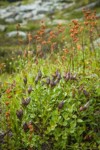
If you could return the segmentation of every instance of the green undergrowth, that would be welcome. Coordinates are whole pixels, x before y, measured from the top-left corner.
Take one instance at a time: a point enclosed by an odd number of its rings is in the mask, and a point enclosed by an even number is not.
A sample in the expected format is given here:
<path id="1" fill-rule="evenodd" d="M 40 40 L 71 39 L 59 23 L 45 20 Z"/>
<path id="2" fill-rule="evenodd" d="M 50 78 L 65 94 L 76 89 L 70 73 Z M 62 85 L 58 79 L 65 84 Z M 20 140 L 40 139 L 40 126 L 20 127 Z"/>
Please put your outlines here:
<path id="1" fill-rule="evenodd" d="M 42 59 L 38 59 L 38 63 L 31 59 L 24 60 L 24 65 L 25 69 L 20 70 L 20 73 L 11 77 L 6 81 L 0 83 L 1 89 L 0 94 L 1 98 L 0 105 L 0 113 L 1 117 L 0 131 L 3 136 L 2 140 L 0 137 L 1 144 L 0 145 L 3 149 L 9 148 L 14 150 L 23 149 L 29 149 L 29 148 L 41 150 L 47 149 L 48 150 L 52 150 L 59 149 L 57 150 L 65 149 L 73 150 L 90 149 L 95 149 L 99 150 L 100 138 L 99 132 L 100 130 L 99 122 L 100 112 L 99 106 L 100 92 L 99 65 L 95 66 L 95 62 L 89 65 L 90 69 L 87 68 L 85 74 L 83 75 L 81 67 L 76 71 L 72 71 L 68 69 L 68 62 L 62 62 L 59 56 L 55 55 L 52 61 L 50 57 L 44 60 Z M 90 60 L 88 58 L 87 62 Z"/>

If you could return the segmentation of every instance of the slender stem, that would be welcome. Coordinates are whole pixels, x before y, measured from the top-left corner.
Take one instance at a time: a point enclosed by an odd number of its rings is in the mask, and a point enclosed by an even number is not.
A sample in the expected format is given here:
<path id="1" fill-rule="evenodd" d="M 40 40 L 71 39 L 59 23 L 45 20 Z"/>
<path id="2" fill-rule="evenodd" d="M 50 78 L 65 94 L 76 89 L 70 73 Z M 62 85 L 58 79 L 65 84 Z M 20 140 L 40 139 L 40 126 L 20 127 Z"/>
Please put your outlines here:
<path id="1" fill-rule="evenodd" d="M 83 73 L 85 76 L 85 55 L 84 50 L 82 50 L 83 54 Z"/>
<path id="2" fill-rule="evenodd" d="M 82 49 L 83 61 L 83 73 L 85 76 L 85 58 L 84 45 L 84 34 L 83 32 L 82 41 Z"/>

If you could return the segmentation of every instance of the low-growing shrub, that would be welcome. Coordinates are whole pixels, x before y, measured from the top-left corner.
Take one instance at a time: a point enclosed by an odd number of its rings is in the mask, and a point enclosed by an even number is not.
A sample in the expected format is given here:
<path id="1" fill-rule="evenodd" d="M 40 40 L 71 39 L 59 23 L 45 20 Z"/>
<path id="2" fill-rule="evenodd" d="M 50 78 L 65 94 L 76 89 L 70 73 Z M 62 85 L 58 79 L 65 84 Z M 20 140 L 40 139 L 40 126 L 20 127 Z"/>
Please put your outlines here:
<path id="1" fill-rule="evenodd" d="M 35 68 L 33 67 L 30 73 L 22 74 L 19 78 L 18 75 L 12 83 L 7 83 L 5 90 L 1 94 L 1 107 L 0 105 L 1 121 L 0 130 L 1 134 L 0 138 L 1 144 L 2 149 L 16 149 L 14 150 L 23 149 L 53 150 L 58 149 L 99 149 L 99 130 L 100 130 L 98 121 L 100 112 L 99 111 L 99 101 L 100 97 L 99 90 L 99 85 L 97 81 L 99 80 L 98 76 L 93 76 L 84 77 L 79 74 L 75 75 L 70 72 L 65 73 L 58 70 L 54 73 L 48 74 L 50 69 L 43 67 L 41 71 L 39 70 L 36 75 L 35 71 L 36 65 Z"/>

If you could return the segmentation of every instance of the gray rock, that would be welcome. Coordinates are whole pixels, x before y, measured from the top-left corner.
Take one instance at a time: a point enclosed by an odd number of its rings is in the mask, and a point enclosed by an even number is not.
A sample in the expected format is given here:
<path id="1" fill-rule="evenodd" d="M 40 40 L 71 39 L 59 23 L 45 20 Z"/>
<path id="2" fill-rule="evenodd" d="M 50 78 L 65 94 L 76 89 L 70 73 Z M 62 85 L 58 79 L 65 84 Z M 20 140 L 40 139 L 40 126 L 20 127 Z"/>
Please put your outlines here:
<path id="1" fill-rule="evenodd" d="M 21 22 L 24 20 L 28 20 L 32 18 L 32 20 L 36 20 L 41 19 L 45 16 L 42 16 L 46 14 L 52 15 L 51 12 L 53 12 L 54 13 L 56 9 L 60 10 L 67 7 L 69 7 L 69 4 L 65 6 L 64 2 L 63 4 L 62 2 L 60 5 L 59 0 L 49 1 L 51 0 L 38 0 L 34 2 L 34 3 L 26 5 L 21 5 L 21 2 L 17 3 L 15 4 L 17 5 L 11 5 L 7 7 L 4 9 L 0 9 L 0 18 L 5 19 L 6 19 L 6 22 L 9 23 L 13 23 L 14 21 Z M 13 19 L 14 17 L 14 20 Z"/>
<path id="2" fill-rule="evenodd" d="M 22 22 L 23 16 L 26 14 L 22 13 L 19 13 L 15 18 L 16 21 L 21 22 Z"/>
<path id="3" fill-rule="evenodd" d="M 11 37 L 16 37 L 17 35 L 17 31 L 13 31 L 6 34 L 8 35 L 6 36 Z M 18 35 L 24 38 L 28 37 L 26 36 L 28 35 L 24 32 L 20 31 L 19 30 Z"/>
<path id="4" fill-rule="evenodd" d="M 75 2 L 67 4 L 66 3 L 63 5 L 62 6 L 62 10 L 65 9 L 67 9 L 75 5 Z"/>
<path id="5" fill-rule="evenodd" d="M 3 15 L 3 14 L 7 13 L 6 10 L 7 9 L 0 9 L 0 19 Z"/>
<path id="6" fill-rule="evenodd" d="M 37 2 L 36 0 L 34 4 L 37 5 L 42 5 L 42 0 L 37 0 Z"/>
<path id="7" fill-rule="evenodd" d="M 15 19 L 13 18 L 9 18 L 5 19 L 5 22 L 10 23 L 14 23 L 15 21 Z"/>
<path id="8" fill-rule="evenodd" d="M 68 22 L 65 20 L 57 19 L 59 20 L 53 20 L 52 24 L 55 25 L 62 24 L 66 24 Z"/>
<path id="9" fill-rule="evenodd" d="M 12 5 L 10 7 L 9 5 L 6 9 L 6 12 L 15 12 L 20 9 L 16 6 Z"/>
<path id="10" fill-rule="evenodd" d="M 37 15 L 40 14 L 45 14 L 49 12 L 49 9 L 47 8 L 42 8 L 37 11 Z"/>
<path id="11" fill-rule="evenodd" d="M 53 19 L 54 14 L 56 10 L 61 10 L 66 9 L 70 7 L 75 4 L 75 3 L 71 1 L 73 0 L 37 0 L 31 4 L 22 5 L 22 3 L 20 2 L 13 5 L 11 5 L 3 9 L 0 9 L 0 18 L 5 20 L 8 23 L 20 22 L 21 23 L 24 21 L 32 20 L 36 21 L 34 20 L 39 20 L 44 18 L 48 19 L 44 16 L 47 14 L 48 14 L 49 18 Z M 97 5 L 97 2 L 93 2 L 95 3 L 92 3 L 86 6 L 87 7 L 93 7 Z M 62 20 L 59 21 L 59 19 L 57 22 L 57 20 L 52 23 L 57 24 Z M 81 10 L 84 8 L 82 7 L 76 10 L 77 11 Z M 61 22 L 64 23 L 64 21 Z"/>
<path id="12" fill-rule="evenodd" d="M 100 47 L 100 38 L 97 39 L 93 42 L 95 47 Z"/>
<path id="13" fill-rule="evenodd" d="M 30 20 L 33 16 L 34 15 L 30 12 L 26 13 L 22 16 L 23 19 L 27 19 Z"/>
<path id="14" fill-rule="evenodd" d="M 54 8 L 53 8 L 49 10 L 48 15 L 54 15 L 56 9 Z"/>
<path id="15" fill-rule="evenodd" d="M 96 16 L 100 19 L 100 14 L 99 12 Z"/>
<path id="16" fill-rule="evenodd" d="M 3 25 L 0 25 L 0 31 L 3 32 L 7 29 L 7 26 Z"/>
<path id="17" fill-rule="evenodd" d="M 22 23 L 19 24 L 24 28 L 25 28 L 29 27 L 27 25 L 28 22 L 25 20 L 24 19 Z"/>
<path id="18" fill-rule="evenodd" d="M 34 10 L 31 12 L 33 16 L 36 16 L 37 14 L 37 10 Z"/>
<path id="19" fill-rule="evenodd" d="M 53 2 L 51 0 L 50 2 L 46 2 L 42 3 L 42 7 L 46 8 L 51 7 L 52 9 L 53 5 Z"/>
<path id="20" fill-rule="evenodd" d="M 13 17 L 14 16 L 13 12 L 6 12 L 2 14 L 1 15 L 1 19 L 7 19 L 5 18 Z"/>
<path id="21" fill-rule="evenodd" d="M 59 4 L 59 6 L 56 2 L 54 5 L 54 9 L 57 10 L 55 9 L 60 10 L 62 9 L 62 5 Z"/>
<path id="22" fill-rule="evenodd" d="M 45 16 L 44 14 L 39 14 L 41 15 L 34 16 L 32 19 L 33 21 L 40 20 L 46 17 Z"/>
<path id="23" fill-rule="evenodd" d="M 34 10 L 35 9 L 39 9 L 37 8 L 41 6 L 34 4 L 30 4 L 32 5 L 21 5 L 20 7 L 20 11 L 24 12 L 28 12 Z"/>

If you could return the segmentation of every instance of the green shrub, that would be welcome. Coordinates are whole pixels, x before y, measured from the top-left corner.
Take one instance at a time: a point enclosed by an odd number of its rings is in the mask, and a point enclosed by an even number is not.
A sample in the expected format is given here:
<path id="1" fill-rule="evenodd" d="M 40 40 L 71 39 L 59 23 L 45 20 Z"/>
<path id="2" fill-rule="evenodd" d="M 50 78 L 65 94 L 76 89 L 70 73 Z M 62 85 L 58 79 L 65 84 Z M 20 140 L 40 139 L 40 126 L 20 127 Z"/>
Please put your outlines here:
<path id="1" fill-rule="evenodd" d="M 61 149 L 87 149 L 91 148 L 94 149 L 98 149 L 99 143 L 99 126 L 98 122 L 99 118 L 99 100 L 100 96 L 99 91 L 99 83 L 100 83 L 98 75 L 93 76 L 89 75 L 85 77 L 79 74 L 75 75 L 70 73 L 71 72 L 65 73 L 57 70 L 54 72 L 55 66 L 51 65 L 50 64 L 50 68 L 46 67 L 41 67 L 42 73 L 41 71 L 37 72 L 38 68 L 34 65 L 31 68 L 30 73 L 25 72 L 21 72 L 20 76 L 16 77 L 13 82 L 6 83 L 3 87 L 2 96 L 0 103 L 1 103 L 1 114 L 2 116 L 1 121 L 0 130 L 4 135 L 2 139 L 2 148 L 5 149 L 7 148 L 16 150 L 21 149 L 27 149 L 29 148 L 41 150 L 44 149 L 50 150 Z M 45 65 L 44 61 L 40 62 L 41 66 Z"/>

